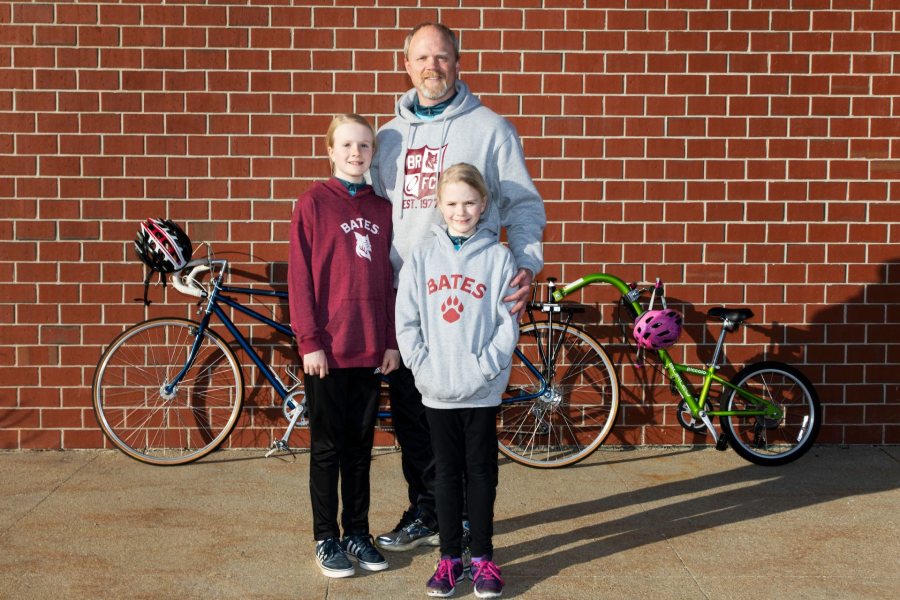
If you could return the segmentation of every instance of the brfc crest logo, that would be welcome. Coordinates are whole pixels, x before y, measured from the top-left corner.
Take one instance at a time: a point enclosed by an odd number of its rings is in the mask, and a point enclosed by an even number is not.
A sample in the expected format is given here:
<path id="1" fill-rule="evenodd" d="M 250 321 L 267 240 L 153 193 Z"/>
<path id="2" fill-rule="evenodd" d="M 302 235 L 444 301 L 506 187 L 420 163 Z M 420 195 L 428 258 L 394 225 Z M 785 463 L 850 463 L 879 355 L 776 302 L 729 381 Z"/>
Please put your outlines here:
<path id="1" fill-rule="evenodd" d="M 371 263 L 371 254 L 372 246 L 368 234 L 362 235 L 354 231 L 354 233 L 356 240 L 356 252 L 357 256 L 369 260 Z"/>
<path id="2" fill-rule="evenodd" d="M 440 148 L 432 148 L 427 145 L 421 148 L 408 149 L 405 159 L 405 170 L 403 209 L 429 208 L 435 204 L 437 181 L 441 171 L 445 146 Z"/>

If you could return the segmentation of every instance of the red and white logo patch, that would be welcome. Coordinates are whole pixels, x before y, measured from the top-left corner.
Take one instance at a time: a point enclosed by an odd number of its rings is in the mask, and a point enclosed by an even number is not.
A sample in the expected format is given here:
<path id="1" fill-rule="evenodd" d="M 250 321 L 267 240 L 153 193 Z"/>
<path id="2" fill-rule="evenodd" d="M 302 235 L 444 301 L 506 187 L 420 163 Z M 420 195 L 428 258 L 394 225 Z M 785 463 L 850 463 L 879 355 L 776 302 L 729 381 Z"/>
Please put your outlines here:
<path id="1" fill-rule="evenodd" d="M 439 148 L 427 147 L 408 149 L 405 160 L 405 168 L 403 209 L 432 208 L 436 200 L 436 191 L 438 178 L 442 169 L 443 157 L 446 146 Z"/>

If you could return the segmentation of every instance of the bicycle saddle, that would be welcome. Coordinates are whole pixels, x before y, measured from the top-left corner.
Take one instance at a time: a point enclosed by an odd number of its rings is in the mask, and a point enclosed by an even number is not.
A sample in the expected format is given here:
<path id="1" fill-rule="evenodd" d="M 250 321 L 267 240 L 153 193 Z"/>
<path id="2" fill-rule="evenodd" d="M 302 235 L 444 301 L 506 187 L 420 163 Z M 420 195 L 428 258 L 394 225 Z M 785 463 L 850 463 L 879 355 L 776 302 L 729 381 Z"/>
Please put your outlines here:
<path id="1" fill-rule="evenodd" d="M 722 320 L 726 320 L 738 325 L 744 321 L 754 316 L 753 312 L 747 308 L 714 307 L 707 311 L 707 316 L 718 318 Z"/>

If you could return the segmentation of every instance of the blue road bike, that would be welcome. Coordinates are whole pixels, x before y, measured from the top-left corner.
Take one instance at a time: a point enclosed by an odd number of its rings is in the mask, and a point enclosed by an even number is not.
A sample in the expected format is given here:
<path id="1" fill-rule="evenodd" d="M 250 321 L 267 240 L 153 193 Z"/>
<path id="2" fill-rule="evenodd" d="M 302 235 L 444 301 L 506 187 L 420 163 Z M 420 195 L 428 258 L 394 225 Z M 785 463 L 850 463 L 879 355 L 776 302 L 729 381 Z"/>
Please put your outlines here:
<path id="1" fill-rule="evenodd" d="M 182 270 L 173 274 L 171 283 L 180 292 L 199 299 L 198 320 L 170 317 L 149 319 L 124 330 L 104 351 L 95 370 L 92 389 L 93 408 L 99 425 L 111 444 L 138 461 L 156 465 L 180 465 L 200 459 L 224 444 L 238 423 L 245 398 L 244 372 L 234 348 L 244 351 L 280 399 L 287 425 L 283 435 L 272 442 L 266 456 L 290 449 L 289 438 L 296 427 L 305 425 L 305 400 L 301 379 L 292 368 L 283 381 L 229 316 L 229 308 L 292 339 L 292 328 L 236 301 L 235 295 L 285 300 L 287 292 L 227 285 L 228 260 L 207 257 L 190 261 Z M 570 322 L 581 307 L 557 303 L 548 298 L 548 302 L 528 304 L 528 321 L 522 325 L 509 386 L 498 410 L 497 426 L 499 450 L 515 462 L 534 467 L 562 467 L 582 460 L 599 447 L 613 427 L 619 400 L 619 386 L 614 367 L 602 345 Z M 230 343 L 213 327 L 216 321 L 228 331 Z M 389 423 L 390 411 L 379 413 L 382 427 Z"/>

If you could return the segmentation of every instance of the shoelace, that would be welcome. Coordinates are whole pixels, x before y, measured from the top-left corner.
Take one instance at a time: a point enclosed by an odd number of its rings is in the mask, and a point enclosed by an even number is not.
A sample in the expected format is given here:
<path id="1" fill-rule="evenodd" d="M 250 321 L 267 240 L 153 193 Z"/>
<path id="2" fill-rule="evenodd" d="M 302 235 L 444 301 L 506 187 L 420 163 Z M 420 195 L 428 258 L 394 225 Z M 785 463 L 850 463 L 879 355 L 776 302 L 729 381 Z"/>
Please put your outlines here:
<path id="1" fill-rule="evenodd" d="M 416 528 L 426 528 L 424 522 L 417 518 L 411 523 L 404 528 L 404 531 L 410 532 Z"/>
<path id="2" fill-rule="evenodd" d="M 400 531 L 406 528 L 416 520 L 415 515 L 416 511 L 414 509 L 410 509 L 404 512 L 394 531 Z"/>
<path id="3" fill-rule="evenodd" d="M 473 580 L 486 579 L 484 580 L 494 579 L 498 580 L 501 586 L 504 585 L 503 579 L 501 578 L 499 568 L 491 561 L 473 561 L 472 566 L 475 570 Z"/>
<path id="4" fill-rule="evenodd" d="M 330 555 L 335 553 L 340 549 L 340 545 L 337 541 L 332 538 L 327 540 L 319 546 L 317 553 L 320 559 L 324 559 Z"/>
<path id="5" fill-rule="evenodd" d="M 361 536 L 352 536 L 348 538 L 347 546 L 347 550 L 357 556 L 372 546 L 371 536 Z"/>
<path id="6" fill-rule="evenodd" d="M 453 573 L 453 563 L 452 559 L 441 559 L 438 565 L 438 569 L 434 576 L 435 581 L 449 580 L 451 587 L 455 587 L 456 579 Z"/>

